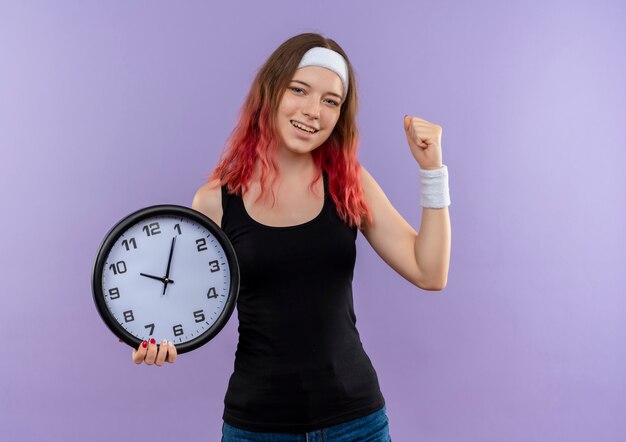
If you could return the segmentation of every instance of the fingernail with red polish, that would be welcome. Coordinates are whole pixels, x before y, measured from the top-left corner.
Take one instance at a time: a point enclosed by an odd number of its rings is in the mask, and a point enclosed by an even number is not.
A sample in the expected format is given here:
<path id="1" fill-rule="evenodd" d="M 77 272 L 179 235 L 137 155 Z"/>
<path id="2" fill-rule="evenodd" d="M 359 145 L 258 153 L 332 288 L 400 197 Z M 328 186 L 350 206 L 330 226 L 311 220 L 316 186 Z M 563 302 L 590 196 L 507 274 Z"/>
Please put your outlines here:
<path id="1" fill-rule="evenodd" d="M 155 342 L 156 342 L 154 338 L 151 338 L 150 341 L 151 344 L 155 344 Z"/>
<path id="2" fill-rule="evenodd" d="M 144 340 L 142 343 L 142 347 L 146 348 L 148 344 L 147 341 Z"/>

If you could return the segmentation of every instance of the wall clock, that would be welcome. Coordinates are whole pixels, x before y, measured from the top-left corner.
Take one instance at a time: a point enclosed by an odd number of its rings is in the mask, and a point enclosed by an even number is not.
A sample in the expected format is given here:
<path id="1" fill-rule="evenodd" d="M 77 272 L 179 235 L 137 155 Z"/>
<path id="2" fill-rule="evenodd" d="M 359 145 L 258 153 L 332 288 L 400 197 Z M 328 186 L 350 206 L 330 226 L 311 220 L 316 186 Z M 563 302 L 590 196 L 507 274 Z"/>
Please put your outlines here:
<path id="1" fill-rule="evenodd" d="M 141 209 L 120 220 L 105 236 L 97 252 L 92 275 L 92 289 L 95 304 L 102 319 L 111 331 L 130 346 L 137 348 L 142 341 L 155 338 L 158 344 L 163 338 L 175 344 L 178 355 L 188 352 L 205 344 L 219 333 L 233 313 L 239 290 L 239 268 L 233 247 L 226 235 L 210 218 L 191 208 L 175 205 L 158 205 Z"/>

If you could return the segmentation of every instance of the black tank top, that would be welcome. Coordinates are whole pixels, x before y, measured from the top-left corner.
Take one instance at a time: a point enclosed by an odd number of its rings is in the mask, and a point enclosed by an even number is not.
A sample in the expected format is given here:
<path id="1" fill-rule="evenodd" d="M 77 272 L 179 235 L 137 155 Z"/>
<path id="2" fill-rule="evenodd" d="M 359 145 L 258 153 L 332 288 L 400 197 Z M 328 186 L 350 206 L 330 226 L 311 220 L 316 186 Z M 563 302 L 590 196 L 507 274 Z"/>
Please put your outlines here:
<path id="1" fill-rule="evenodd" d="M 263 225 L 252 219 L 246 211 L 241 196 L 227 194 L 226 185 L 222 187 L 222 227 L 232 243 L 239 261 L 241 284 L 237 305 L 239 340 L 235 356 L 234 368 L 225 397 L 224 422 L 249 431 L 278 432 L 308 432 L 361 417 L 378 410 L 385 404 L 376 373 L 362 345 L 356 325 L 352 294 L 352 280 L 356 254 L 357 227 L 349 228 L 338 216 L 328 189 L 328 178 L 324 173 L 324 203 L 322 211 L 312 220 L 296 226 L 274 227 Z"/>

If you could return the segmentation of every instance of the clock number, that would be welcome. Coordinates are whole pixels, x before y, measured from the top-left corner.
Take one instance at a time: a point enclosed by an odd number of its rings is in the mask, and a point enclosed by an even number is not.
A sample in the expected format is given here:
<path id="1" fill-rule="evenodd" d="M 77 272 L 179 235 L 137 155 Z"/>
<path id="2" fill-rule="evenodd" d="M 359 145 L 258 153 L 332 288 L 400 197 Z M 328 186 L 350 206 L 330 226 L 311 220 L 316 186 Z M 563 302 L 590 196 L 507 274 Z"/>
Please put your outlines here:
<path id="1" fill-rule="evenodd" d="M 115 288 L 109 289 L 109 296 L 111 300 L 112 300 L 120 298 L 120 296 L 118 288 L 117 287 Z"/>
<path id="2" fill-rule="evenodd" d="M 125 322 L 129 322 L 134 321 L 134 317 L 133 312 L 134 311 L 131 310 L 123 312 L 124 316 Z"/>
<path id="3" fill-rule="evenodd" d="M 216 260 L 209 262 L 210 267 L 211 266 L 210 270 L 211 272 L 215 272 L 220 270 L 219 264 L 217 260 Z"/>
<path id="4" fill-rule="evenodd" d="M 201 311 L 197 311 L 193 312 L 194 317 L 196 318 L 195 322 L 197 323 L 205 321 L 205 317 L 203 313 L 203 310 L 199 310 Z"/>
<path id="5" fill-rule="evenodd" d="M 144 230 L 148 236 L 159 234 L 161 233 L 159 223 L 157 222 L 153 222 L 155 223 L 151 223 L 148 225 L 143 227 L 142 230 Z"/>
<path id="6" fill-rule="evenodd" d="M 183 331 L 182 324 L 178 324 L 173 327 L 173 331 L 175 336 L 179 336 L 183 334 L 184 333 Z"/>
<path id="7" fill-rule="evenodd" d="M 128 270 L 124 261 L 120 261 L 118 262 L 109 266 L 109 267 L 114 273 L 116 275 L 119 273 L 124 273 Z"/>
<path id="8" fill-rule="evenodd" d="M 201 239 L 196 240 L 197 248 L 198 252 L 202 251 L 207 250 L 206 244 L 206 240 L 203 238 L 199 238 Z"/>
<path id="9" fill-rule="evenodd" d="M 152 336 L 154 331 L 155 325 L 156 324 L 152 323 L 144 326 L 144 328 L 148 329 L 149 327 L 150 331 L 149 336 Z"/>
<path id="10" fill-rule="evenodd" d="M 208 292 L 207 294 L 207 298 L 209 299 L 213 298 L 217 298 L 218 296 L 216 292 L 215 287 L 211 287 Z"/>
<path id="11" fill-rule="evenodd" d="M 175 224 L 174 229 L 178 231 L 178 234 L 182 234 L 181 229 L 179 224 L 177 224 L 179 223 Z"/>
<path id="12" fill-rule="evenodd" d="M 122 245 L 124 245 L 125 246 L 127 251 L 130 250 L 130 244 L 132 244 L 134 249 L 137 249 L 135 238 L 131 238 L 130 240 L 126 240 L 122 241 Z"/>

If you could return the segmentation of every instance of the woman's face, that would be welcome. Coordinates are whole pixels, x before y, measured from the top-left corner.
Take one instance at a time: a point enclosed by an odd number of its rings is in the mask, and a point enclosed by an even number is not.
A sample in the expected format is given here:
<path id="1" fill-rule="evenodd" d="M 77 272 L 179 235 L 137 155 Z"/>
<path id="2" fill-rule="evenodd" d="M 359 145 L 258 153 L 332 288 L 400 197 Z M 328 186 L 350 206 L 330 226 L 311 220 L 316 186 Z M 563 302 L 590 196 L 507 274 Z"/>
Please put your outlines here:
<path id="1" fill-rule="evenodd" d="M 307 66 L 296 71 L 280 102 L 276 117 L 276 125 L 281 143 L 281 147 L 295 153 L 309 153 L 326 141 L 332 132 L 339 117 L 343 93 L 343 85 L 339 76 L 331 70 L 316 66 Z"/>

